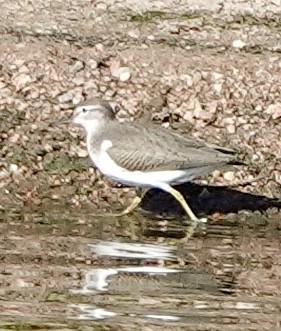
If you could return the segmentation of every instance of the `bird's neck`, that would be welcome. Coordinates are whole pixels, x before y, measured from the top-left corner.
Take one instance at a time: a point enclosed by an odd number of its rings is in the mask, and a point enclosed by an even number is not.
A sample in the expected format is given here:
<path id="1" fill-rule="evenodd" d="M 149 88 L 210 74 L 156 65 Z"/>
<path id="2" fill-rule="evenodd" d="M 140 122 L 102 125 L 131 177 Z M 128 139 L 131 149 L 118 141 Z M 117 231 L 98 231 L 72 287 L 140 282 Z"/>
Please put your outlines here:
<path id="1" fill-rule="evenodd" d="M 103 135 L 106 131 L 108 123 L 104 121 L 104 122 L 94 120 L 90 120 L 84 127 L 86 132 L 87 138 L 86 137 L 87 147 L 89 154 L 94 153 L 96 153 L 103 139 Z"/>
<path id="2" fill-rule="evenodd" d="M 105 122 L 96 120 L 91 120 L 89 121 L 85 122 L 83 126 L 87 134 L 87 136 L 91 136 L 100 135 L 101 132 L 104 131 L 106 124 Z"/>

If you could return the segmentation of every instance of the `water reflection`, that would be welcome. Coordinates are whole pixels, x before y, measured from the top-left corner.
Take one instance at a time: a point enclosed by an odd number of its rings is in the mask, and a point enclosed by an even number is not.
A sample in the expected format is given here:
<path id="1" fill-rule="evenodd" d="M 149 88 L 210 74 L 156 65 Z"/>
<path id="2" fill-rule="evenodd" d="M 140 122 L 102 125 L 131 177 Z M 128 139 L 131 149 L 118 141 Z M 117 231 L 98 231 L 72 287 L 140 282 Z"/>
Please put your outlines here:
<path id="1" fill-rule="evenodd" d="M 82 304 L 73 304 L 69 306 L 72 308 L 76 308 L 80 310 L 80 314 L 72 319 L 83 320 L 100 320 L 112 317 L 115 317 L 117 314 L 111 311 L 101 308 L 96 308 L 95 306 Z"/>
<path id="2" fill-rule="evenodd" d="M 108 291 L 107 290 L 108 283 L 107 278 L 112 275 L 116 275 L 118 272 L 117 270 L 110 268 L 108 269 L 95 269 L 87 271 L 85 277 L 85 284 L 81 289 L 77 289 L 71 290 L 72 293 L 89 294 L 96 294 L 99 290 L 100 292 L 104 291 Z"/>
<path id="3" fill-rule="evenodd" d="M 167 277 L 168 274 L 182 273 L 185 270 L 170 268 L 159 265 L 154 266 L 149 264 L 166 260 L 170 261 L 176 259 L 175 250 L 163 245 L 158 246 L 149 244 L 124 243 L 114 242 L 100 242 L 96 244 L 89 244 L 90 251 L 101 258 L 107 257 L 119 260 L 119 266 L 115 268 L 101 268 L 91 269 L 86 272 L 84 280 L 84 286 L 80 289 L 72 289 L 71 293 L 86 295 L 96 295 L 105 291 L 117 293 L 125 293 L 131 291 L 132 298 L 140 289 L 143 294 L 147 291 L 147 284 L 152 280 L 155 284 L 161 280 L 155 278 L 156 276 Z M 71 304 L 70 308 L 76 308 L 81 312 L 75 317 L 79 320 L 95 320 L 111 318 L 119 314 L 115 311 L 95 306 L 79 304 L 75 305 Z M 150 314 L 148 310 L 147 314 L 141 314 L 143 318 L 167 321 L 176 321 L 180 319 L 178 316 Z M 134 265 L 128 266 L 128 260 L 132 261 L 136 260 L 143 264 L 148 263 L 148 265 Z M 132 313 L 132 307 L 128 306 L 127 312 L 120 315 L 131 316 L 137 312 Z M 132 280 L 141 285 L 137 287 L 131 285 Z M 122 258 L 127 266 L 121 266 Z M 147 294 L 153 295 L 153 291 Z M 145 306 L 143 299 L 141 304 Z M 119 283 L 121 278 L 124 282 Z"/>
<path id="4" fill-rule="evenodd" d="M 190 314 L 189 318 L 198 318 L 202 310 L 213 309 L 209 301 L 199 300 L 202 295 L 222 295 L 220 289 L 221 283 L 210 274 L 181 267 L 177 262 L 176 249 L 163 245 L 111 242 L 100 242 L 88 245 L 90 250 L 100 261 L 99 265 L 111 263 L 111 267 L 89 269 L 85 274 L 82 287 L 78 289 L 72 289 L 71 293 L 90 296 L 96 304 L 90 305 L 76 304 L 69 307 L 77 309 L 76 319 L 81 320 L 117 319 L 122 317 L 123 321 L 134 317 L 147 322 L 152 320 L 158 323 L 174 323 L 185 320 Z M 114 261 L 118 261 L 116 267 L 112 268 Z M 188 307 L 189 313 L 185 312 Z"/>
<path id="5" fill-rule="evenodd" d="M 125 242 L 120 229 L 116 228 L 110 233 L 112 240 L 102 241 L 101 238 L 108 238 L 108 232 L 101 232 L 101 222 L 78 222 L 70 217 L 64 223 L 55 218 L 54 225 L 50 222 L 40 223 L 34 222 L 32 227 L 27 227 L 24 222 L 7 223 L 2 226 L 2 231 L 5 235 L 0 242 L 1 269 L 0 274 L 0 319 L 5 322 L 5 328 L 15 329 L 22 322 L 29 326 L 38 329 L 45 327 L 51 330 L 70 330 L 87 329 L 88 326 L 127 330 L 141 330 L 146 327 L 158 330 L 184 330 L 188 329 L 209 330 L 213 329 L 226 330 L 251 329 L 255 330 L 280 328 L 280 311 L 279 296 L 281 289 L 278 273 L 281 265 L 278 252 L 280 251 L 280 235 L 277 230 L 278 219 L 268 225 L 255 217 L 230 221 L 208 222 L 206 235 L 198 235 L 186 244 L 177 245 L 177 239 L 163 240 L 166 244 L 155 244 L 157 237 L 140 236 L 137 242 Z M 107 231 L 111 220 L 105 220 Z"/>
<path id="6" fill-rule="evenodd" d="M 101 242 L 97 244 L 89 244 L 91 251 L 99 256 L 108 256 L 112 258 L 116 257 L 121 258 L 131 259 L 129 258 L 138 259 L 151 259 L 155 258 L 158 259 L 160 258 L 166 260 L 170 260 L 175 258 L 175 249 L 162 245 L 157 245 L 133 243 L 106 242 Z"/>

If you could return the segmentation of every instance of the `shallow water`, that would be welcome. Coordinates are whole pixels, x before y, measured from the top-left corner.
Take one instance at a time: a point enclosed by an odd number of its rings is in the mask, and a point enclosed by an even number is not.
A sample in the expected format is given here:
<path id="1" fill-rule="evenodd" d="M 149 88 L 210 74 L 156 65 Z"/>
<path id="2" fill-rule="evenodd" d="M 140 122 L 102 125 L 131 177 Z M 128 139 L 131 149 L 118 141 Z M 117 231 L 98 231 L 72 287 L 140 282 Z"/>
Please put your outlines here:
<path id="1" fill-rule="evenodd" d="M 12 211 L 2 214 L 0 254 L 1 258 L 0 293 L 0 311 L 1 329 L 29 330 L 33 329 L 66 330 L 104 329 L 111 330 L 271 330 L 280 328 L 281 317 L 280 284 L 280 221 L 256 213 L 247 216 L 234 217 L 230 220 L 214 220 L 200 226 L 191 240 L 185 243 L 181 237 L 185 228 L 176 220 L 165 221 L 154 220 L 137 213 L 132 217 L 98 219 L 88 213 L 77 212 L 76 216 L 65 211 L 54 210 L 50 212 L 35 213 Z"/>

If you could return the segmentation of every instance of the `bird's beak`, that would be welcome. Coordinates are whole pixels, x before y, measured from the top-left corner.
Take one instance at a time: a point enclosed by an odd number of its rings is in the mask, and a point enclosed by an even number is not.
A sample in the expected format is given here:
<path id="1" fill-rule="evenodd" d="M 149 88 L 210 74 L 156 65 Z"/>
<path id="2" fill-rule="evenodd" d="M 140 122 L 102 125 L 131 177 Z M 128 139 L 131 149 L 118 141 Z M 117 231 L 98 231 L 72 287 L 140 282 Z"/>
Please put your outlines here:
<path id="1" fill-rule="evenodd" d="M 72 119 L 64 119 L 66 120 L 62 120 L 58 121 L 58 124 L 71 124 L 72 123 Z"/>
<path id="2" fill-rule="evenodd" d="M 51 123 L 53 126 L 65 125 L 73 123 L 72 122 L 72 120 L 70 119 L 65 119 L 63 120 L 55 121 Z"/>

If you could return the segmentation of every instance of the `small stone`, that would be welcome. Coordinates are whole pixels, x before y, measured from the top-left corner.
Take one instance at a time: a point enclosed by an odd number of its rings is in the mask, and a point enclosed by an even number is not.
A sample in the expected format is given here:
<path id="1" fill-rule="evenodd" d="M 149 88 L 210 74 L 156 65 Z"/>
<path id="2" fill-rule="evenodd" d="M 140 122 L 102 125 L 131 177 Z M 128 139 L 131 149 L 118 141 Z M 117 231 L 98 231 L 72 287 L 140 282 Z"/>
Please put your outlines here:
<path id="1" fill-rule="evenodd" d="M 202 78 L 202 76 L 200 72 L 199 71 L 197 72 L 193 75 L 193 84 L 196 85 Z"/>
<path id="2" fill-rule="evenodd" d="M 9 170 L 11 171 L 9 172 L 16 173 L 18 170 L 18 165 L 14 164 L 10 164 Z"/>
<path id="3" fill-rule="evenodd" d="M 200 119 L 204 121 L 208 121 L 212 119 L 214 115 L 214 114 L 208 111 L 202 109 L 202 107 L 199 100 L 196 97 L 193 101 L 193 116 L 198 119 Z"/>
<path id="4" fill-rule="evenodd" d="M 88 153 L 86 149 L 78 148 L 77 149 L 77 155 L 82 158 L 83 158 L 88 156 Z"/>
<path id="5" fill-rule="evenodd" d="M 187 74 L 184 74 L 180 76 L 180 79 L 186 82 L 187 86 L 190 87 L 193 85 L 193 80 L 191 76 Z"/>
<path id="6" fill-rule="evenodd" d="M 47 143 L 44 145 L 44 150 L 49 153 L 53 151 L 53 146 L 51 144 Z"/>
<path id="7" fill-rule="evenodd" d="M 132 30 L 128 32 L 128 34 L 131 38 L 138 39 L 140 36 L 140 31 L 138 30 Z"/>
<path id="8" fill-rule="evenodd" d="M 103 44 L 99 43 L 95 45 L 96 50 L 100 52 L 104 52 L 104 48 Z"/>
<path id="9" fill-rule="evenodd" d="M 112 76 L 117 78 L 121 81 L 125 81 L 129 80 L 131 76 L 130 69 L 127 67 L 121 67 L 117 69 L 112 71 Z"/>
<path id="10" fill-rule="evenodd" d="M 236 132 L 236 128 L 235 125 L 231 124 L 230 124 L 226 126 L 226 130 L 227 130 L 229 134 L 234 134 Z"/>
<path id="11" fill-rule="evenodd" d="M 17 143 L 19 141 L 20 137 L 20 135 L 16 133 L 14 133 L 9 139 L 10 142 L 13 143 Z"/>
<path id="12" fill-rule="evenodd" d="M 153 41 L 155 40 L 155 36 L 151 35 L 148 35 L 147 38 L 148 40 Z"/>
<path id="13" fill-rule="evenodd" d="M 73 82 L 75 86 L 80 86 L 84 85 L 85 80 L 84 79 L 83 77 L 76 77 L 71 81 Z"/>
<path id="14" fill-rule="evenodd" d="M 232 171 L 228 171 L 223 174 L 224 179 L 230 182 L 233 182 L 235 179 L 235 173 Z"/>
<path id="15" fill-rule="evenodd" d="M 0 177 L 1 181 L 4 180 L 4 179 L 9 177 L 9 173 L 6 169 L 2 169 L 1 171 L 0 169 Z M 2 187 L 1 184 L 0 187 Z"/>
<path id="16" fill-rule="evenodd" d="M 29 70 L 28 66 L 24 65 L 22 67 L 21 65 L 18 69 L 19 73 L 29 74 L 30 72 L 30 68 Z"/>
<path id="17" fill-rule="evenodd" d="M 76 61 L 70 68 L 70 72 L 72 73 L 76 73 L 84 68 L 84 66 L 83 62 L 79 61 Z"/>
<path id="18" fill-rule="evenodd" d="M 234 124 L 235 122 L 235 118 L 233 117 L 227 117 L 223 119 L 223 124 L 225 125 Z"/>
<path id="19" fill-rule="evenodd" d="M 107 6 L 106 3 L 101 2 L 96 4 L 96 8 L 97 10 L 106 11 L 107 10 Z"/>
<path id="20" fill-rule="evenodd" d="M 217 179 L 218 178 L 220 177 L 221 173 L 219 170 L 214 170 L 212 173 L 213 177 Z"/>
<path id="21" fill-rule="evenodd" d="M 108 90 L 106 90 L 105 95 L 105 96 L 109 98 L 113 98 L 116 93 L 116 92 L 110 89 Z"/>
<path id="22" fill-rule="evenodd" d="M 17 279 L 13 280 L 11 285 L 15 288 L 22 288 L 27 287 L 25 288 L 29 287 L 32 287 L 32 284 L 20 278 L 15 278 Z"/>
<path id="23" fill-rule="evenodd" d="M 7 83 L 0 81 L 0 89 L 2 89 L 7 86 Z"/>
<path id="24" fill-rule="evenodd" d="M 96 60 L 92 59 L 91 58 L 88 62 L 88 64 L 92 70 L 96 69 L 98 66 L 98 62 Z"/>
<path id="25" fill-rule="evenodd" d="M 213 85 L 215 92 L 218 92 L 216 93 L 220 94 L 222 90 L 222 84 L 221 83 L 217 83 Z"/>
<path id="26" fill-rule="evenodd" d="M 269 115 L 271 115 L 272 119 L 277 119 L 281 117 L 281 103 L 275 103 L 277 104 L 272 104 L 268 106 L 265 112 Z"/>
<path id="27" fill-rule="evenodd" d="M 16 91 L 20 91 L 21 90 L 27 85 L 32 82 L 32 79 L 30 75 L 23 73 L 14 77 L 13 77 L 12 81 L 16 88 Z"/>
<path id="28" fill-rule="evenodd" d="M 183 116 L 183 119 L 188 122 L 190 123 L 194 123 L 195 121 L 195 119 L 192 112 L 188 110 L 188 111 L 185 112 Z"/>
<path id="29" fill-rule="evenodd" d="M 232 44 L 233 47 L 236 48 L 242 49 L 243 48 L 246 46 L 246 43 L 241 40 L 237 39 L 238 40 L 234 40 Z"/>
<path id="30" fill-rule="evenodd" d="M 79 94 L 78 94 L 74 96 L 72 100 L 72 101 L 74 105 L 78 105 L 80 103 L 84 100 L 83 95 Z"/>
<path id="31" fill-rule="evenodd" d="M 215 115 L 218 109 L 219 109 L 220 103 L 218 101 L 214 100 L 212 101 L 209 103 L 208 102 L 207 108 L 208 112 L 209 112 L 214 115 L 214 113 Z"/>
<path id="32" fill-rule="evenodd" d="M 212 78 L 215 80 L 220 80 L 224 78 L 224 75 L 221 73 L 217 72 L 213 72 L 212 74 Z"/>
<path id="33" fill-rule="evenodd" d="M 63 94 L 58 97 L 59 104 L 60 103 L 67 103 L 72 101 L 73 95 L 71 92 L 67 92 Z"/>
<path id="34" fill-rule="evenodd" d="M 192 108 L 193 109 L 193 113 L 194 117 L 199 118 L 201 118 L 202 107 L 198 99 L 196 98 L 194 98 L 194 99 L 190 101 L 188 108 Z"/>
<path id="35" fill-rule="evenodd" d="M 253 161 L 251 162 L 255 162 L 259 161 L 259 156 L 257 154 L 253 154 L 251 160 Z"/>

